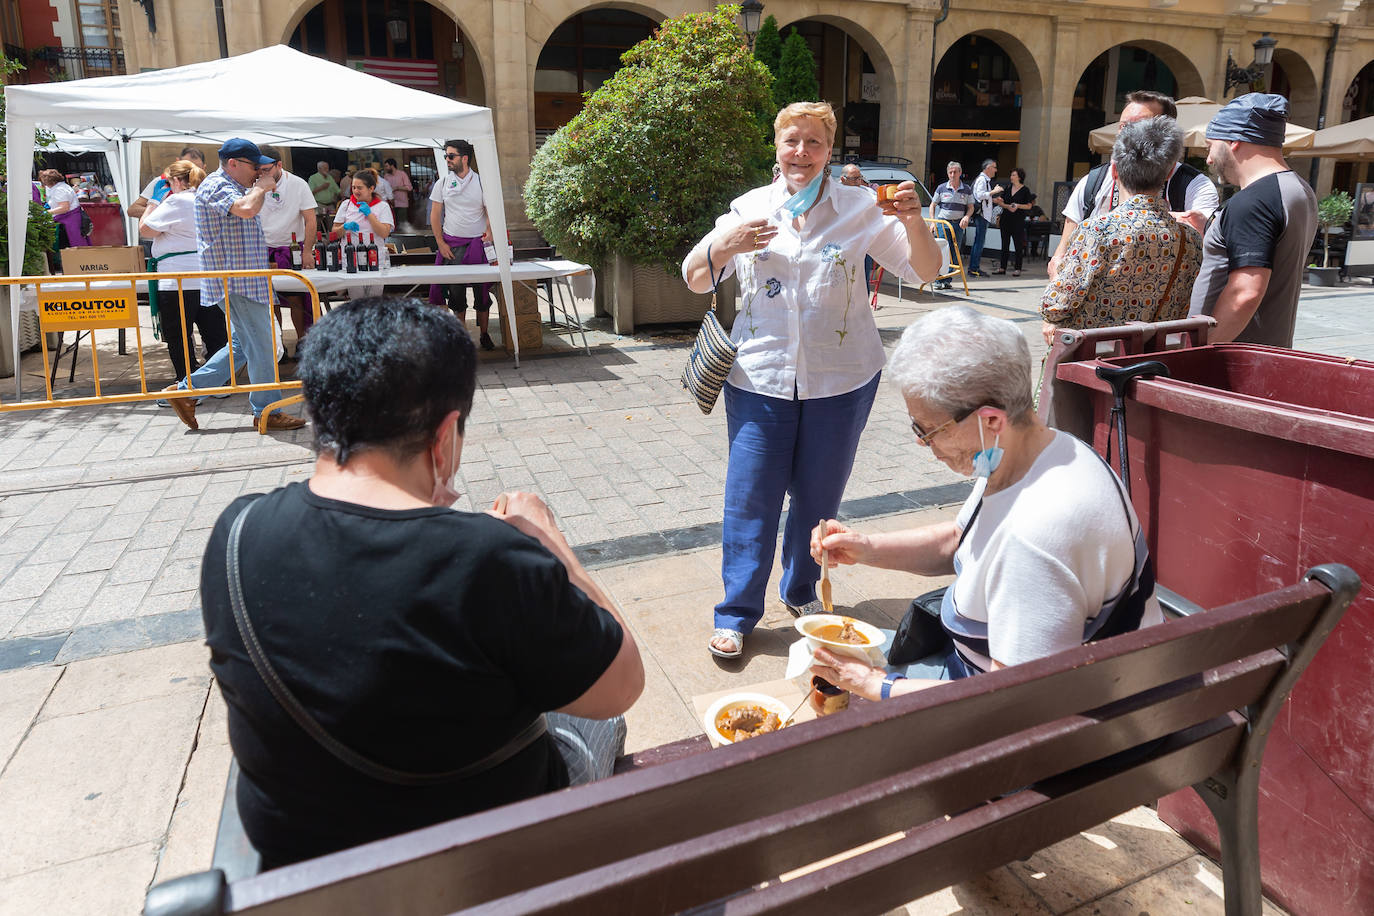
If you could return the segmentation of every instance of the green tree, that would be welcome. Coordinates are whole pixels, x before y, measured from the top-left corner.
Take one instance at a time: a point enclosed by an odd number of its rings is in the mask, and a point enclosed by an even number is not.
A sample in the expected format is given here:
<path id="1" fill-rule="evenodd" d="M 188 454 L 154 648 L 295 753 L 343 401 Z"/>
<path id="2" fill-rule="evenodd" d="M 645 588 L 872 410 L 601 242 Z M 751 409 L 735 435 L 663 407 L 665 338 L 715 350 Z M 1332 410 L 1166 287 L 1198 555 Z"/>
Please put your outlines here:
<path id="1" fill-rule="evenodd" d="M 46 253 L 56 242 L 56 225 L 52 217 L 40 203 L 30 201 L 29 208 L 24 259 L 20 275 L 38 275 L 46 272 Z M 0 191 L 0 275 L 10 276 L 8 239 L 7 196 Z M 7 167 L 7 138 L 4 119 L 5 113 L 3 95 L 0 95 L 0 169 Z M 0 54 L 0 78 L 7 82 L 9 77 L 25 69 L 22 63 Z M 20 176 L 12 176 L 10 183 L 27 195 L 30 181 L 28 174 Z M 42 148 L 52 143 L 52 135 L 40 130 L 35 138 L 35 147 Z"/>
<path id="2" fill-rule="evenodd" d="M 640 263 L 656 263 L 675 273 L 686 249 L 707 233 L 735 196 L 766 181 L 772 152 L 760 127 L 760 118 L 770 115 L 768 69 L 749 54 L 736 23 L 737 6 L 718 6 L 714 11 L 665 20 L 653 36 L 623 54 L 621 69 L 587 97 L 583 110 L 545 142 L 535 155 L 524 191 L 526 211 L 539 230 L 562 254 L 601 267 L 614 252 Z"/>
<path id="3" fill-rule="evenodd" d="M 776 107 L 780 109 L 793 102 L 804 101 L 808 102 L 819 101 L 819 85 L 817 75 L 817 64 L 810 48 L 804 37 L 793 28 L 783 43 L 778 74 L 773 90 Z"/>
<path id="4" fill-rule="evenodd" d="M 770 14 L 764 20 L 755 39 L 754 48 L 754 56 L 766 65 L 773 76 L 777 76 L 780 65 L 782 46 L 782 41 L 775 16 Z"/>

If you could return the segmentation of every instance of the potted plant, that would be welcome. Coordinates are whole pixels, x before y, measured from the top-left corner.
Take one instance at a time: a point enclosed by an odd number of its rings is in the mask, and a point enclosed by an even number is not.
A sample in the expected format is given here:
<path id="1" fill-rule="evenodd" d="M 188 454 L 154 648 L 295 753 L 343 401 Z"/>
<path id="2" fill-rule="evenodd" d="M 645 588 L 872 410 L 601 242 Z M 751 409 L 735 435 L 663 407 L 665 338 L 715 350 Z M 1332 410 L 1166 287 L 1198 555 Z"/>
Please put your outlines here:
<path id="1" fill-rule="evenodd" d="M 737 6 L 721 6 L 712 11 L 665 20 L 653 36 L 623 54 L 621 69 L 587 97 L 584 108 L 536 152 L 524 191 L 527 213 L 541 233 L 562 255 L 591 264 L 598 272 L 598 295 L 614 318 L 617 333 L 629 333 L 636 323 L 697 320 L 709 306 L 710 297 L 690 293 L 681 279 L 679 267 L 687 249 L 710 230 L 735 196 L 766 181 L 772 152 L 760 125 L 772 118 L 769 69 L 749 53 L 736 23 Z"/>
<path id="2" fill-rule="evenodd" d="M 1324 247 L 1322 267 L 1308 266 L 1308 282 L 1313 285 L 1322 286 L 1335 286 L 1338 281 L 1339 268 L 1329 266 L 1330 250 L 1330 234 L 1333 227 L 1343 226 L 1350 220 L 1354 207 L 1353 199 L 1346 191 L 1336 191 L 1321 200 L 1318 204 L 1317 221 L 1322 232 Z"/>

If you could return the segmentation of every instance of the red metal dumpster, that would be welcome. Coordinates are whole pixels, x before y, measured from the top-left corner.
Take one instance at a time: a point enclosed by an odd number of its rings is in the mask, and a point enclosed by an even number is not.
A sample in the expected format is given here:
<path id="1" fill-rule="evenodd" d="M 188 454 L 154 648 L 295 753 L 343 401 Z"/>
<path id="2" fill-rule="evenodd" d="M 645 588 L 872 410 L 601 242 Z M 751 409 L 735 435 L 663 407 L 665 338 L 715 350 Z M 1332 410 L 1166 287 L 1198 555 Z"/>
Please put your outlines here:
<path id="1" fill-rule="evenodd" d="M 1349 564 L 1366 586 L 1294 691 L 1271 735 L 1262 775 L 1260 806 L 1261 863 L 1266 892 L 1296 914 L 1374 914 L 1374 587 L 1374 363 L 1253 345 L 1224 344 L 1059 365 L 1056 378 L 1087 396 L 1094 448 L 1105 455 L 1112 396 L 1093 368 L 1156 359 L 1170 367 L 1172 378 L 1136 382 L 1126 405 L 1134 505 L 1147 531 L 1160 583 L 1208 608 L 1272 589 L 1324 561 Z M 1202 848 L 1216 849 L 1216 831 L 1208 810 L 1191 790 L 1161 800 L 1162 818 Z"/>

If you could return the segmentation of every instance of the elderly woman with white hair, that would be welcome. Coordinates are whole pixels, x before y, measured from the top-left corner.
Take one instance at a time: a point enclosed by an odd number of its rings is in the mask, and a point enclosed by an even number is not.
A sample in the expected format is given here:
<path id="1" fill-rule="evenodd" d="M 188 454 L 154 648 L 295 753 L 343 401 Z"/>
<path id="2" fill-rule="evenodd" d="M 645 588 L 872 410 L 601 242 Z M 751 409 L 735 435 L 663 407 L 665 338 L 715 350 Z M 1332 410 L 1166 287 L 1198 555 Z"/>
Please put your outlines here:
<path id="1" fill-rule="evenodd" d="M 866 255 L 913 284 L 936 276 L 941 255 L 922 217 L 913 182 L 902 182 L 894 200 L 880 202 L 865 188 L 847 186 L 827 176 L 837 121 L 829 103 L 796 103 L 781 109 L 775 121 L 775 148 L 782 179 L 740 195 L 684 260 L 683 276 L 692 291 L 709 292 L 730 274 L 738 275 L 742 301 L 731 335 L 739 354 L 723 389 L 729 440 L 723 532 L 723 599 L 717 606 L 709 651 L 725 658 L 741 656 L 744 637 L 762 618 L 784 494 L 792 498 L 782 545 L 781 599 L 795 614 L 815 611 L 819 568 L 808 554 L 809 532 L 818 520 L 836 514 L 878 385 L 885 354 L 868 301 L 863 264 Z"/>
<path id="2" fill-rule="evenodd" d="M 940 619 L 950 645 L 908 672 L 912 678 L 819 650 L 813 672 L 840 687 L 874 700 L 1033 659 L 1161 621 L 1148 550 L 1128 497 L 1107 464 L 1081 440 L 1043 425 L 1032 408 L 1030 349 L 1016 325 L 960 305 L 936 311 L 907 328 L 888 365 L 901 390 L 917 439 L 951 470 L 976 478 L 973 490 L 956 519 L 906 531 L 864 534 L 832 520 L 812 531 L 812 556 L 828 551 L 831 564 L 861 564 L 927 576 L 957 575 L 945 594 Z"/>

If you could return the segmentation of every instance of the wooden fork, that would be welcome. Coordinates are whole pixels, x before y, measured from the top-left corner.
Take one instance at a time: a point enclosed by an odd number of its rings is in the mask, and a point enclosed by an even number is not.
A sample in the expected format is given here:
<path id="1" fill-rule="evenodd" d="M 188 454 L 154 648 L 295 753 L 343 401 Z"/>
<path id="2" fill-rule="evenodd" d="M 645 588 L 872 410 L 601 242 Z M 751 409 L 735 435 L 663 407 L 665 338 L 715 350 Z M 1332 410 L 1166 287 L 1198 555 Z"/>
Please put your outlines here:
<path id="1" fill-rule="evenodd" d="M 828 551 L 822 549 L 821 568 L 820 593 L 821 599 L 825 613 L 829 614 L 833 613 L 833 607 L 831 583 L 829 577 Z M 826 520 L 822 519 L 819 524 L 823 540 L 826 533 Z"/>

